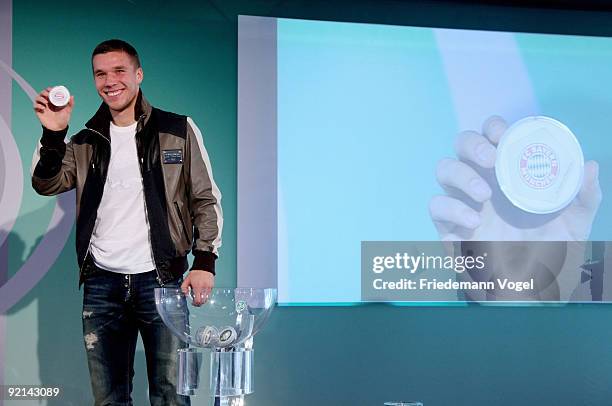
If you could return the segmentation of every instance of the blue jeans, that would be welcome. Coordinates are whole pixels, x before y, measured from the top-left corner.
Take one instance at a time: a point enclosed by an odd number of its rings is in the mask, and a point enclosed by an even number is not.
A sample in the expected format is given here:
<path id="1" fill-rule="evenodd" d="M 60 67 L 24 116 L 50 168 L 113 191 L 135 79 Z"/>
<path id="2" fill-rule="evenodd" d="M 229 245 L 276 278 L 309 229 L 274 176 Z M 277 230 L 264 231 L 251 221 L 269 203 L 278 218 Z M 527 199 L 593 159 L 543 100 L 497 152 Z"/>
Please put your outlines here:
<path id="1" fill-rule="evenodd" d="M 96 406 L 133 406 L 131 397 L 134 359 L 138 333 L 140 333 L 144 345 L 149 386 L 149 398 L 152 406 L 190 406 L 189 397 L 176 395 L 177 357 L 177 350 L 186 346 L 168 330 L 155 309 L 154 288 L 159 287 L 155 271 L 132 275 L 126 275 L 102 270 L 98 268 L 84 282 L 83 323 L 83 332 L 93 393 Z M 164 285 L 166 287 L 178 287 L 182 281 L 179 279 Z"/>

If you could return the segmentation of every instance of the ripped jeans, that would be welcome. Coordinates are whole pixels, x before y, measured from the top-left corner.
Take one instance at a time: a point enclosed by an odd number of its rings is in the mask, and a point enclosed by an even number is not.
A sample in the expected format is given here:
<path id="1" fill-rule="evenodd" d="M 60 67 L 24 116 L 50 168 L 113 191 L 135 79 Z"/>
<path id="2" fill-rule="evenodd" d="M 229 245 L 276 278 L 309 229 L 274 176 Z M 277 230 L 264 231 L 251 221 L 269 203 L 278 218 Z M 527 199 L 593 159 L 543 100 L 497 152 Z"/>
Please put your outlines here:
<path id="1" fill-rule="evenodd" d="M 110 272 L 97 268 L 86 280 L 84 284 L 83 315 L 83 333 L 92 387 L 96 406 L 133 406 L 131 395 L 133 386 L 132 379 L 134 375 L 134 359 L 138 333 L 140 333 L 144 345 L 149 386 L 149 398 L 151 406 L 190 406 L 190 397 L 176 395 L 177 357 L 176 350 L 185 346 L 163 323 L 156 310 L 154 294 L 154 288 L 159 287 L 155 271 L 138 274 L 128 275 Z M 179 287 L 182 281 L 179 279 L 164 285 L 166 287 Z"/>

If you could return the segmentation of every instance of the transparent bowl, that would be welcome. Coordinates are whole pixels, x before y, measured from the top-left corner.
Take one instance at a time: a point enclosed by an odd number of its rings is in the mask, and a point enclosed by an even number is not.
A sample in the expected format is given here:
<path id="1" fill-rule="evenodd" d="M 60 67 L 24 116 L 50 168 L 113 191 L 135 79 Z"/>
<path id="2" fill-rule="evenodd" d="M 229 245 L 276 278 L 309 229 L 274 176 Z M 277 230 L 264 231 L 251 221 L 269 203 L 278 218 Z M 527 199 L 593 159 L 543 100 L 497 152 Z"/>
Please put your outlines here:
<path id="1" fill-rule="evenodd" d="M 236 348 L 255 335 L 262 328 L 269 316 L 276 302 L 277 294 L 276 288 L 214 288 L 205 292 L 202 305 L 194 306 L 191 294 L 186 294 L 177 288 L 155 288 L 155 297 L 157 310 L 165 324 L 171 329 L 172 333 L 188 344 L 197 347 L 219 350 Z"/>

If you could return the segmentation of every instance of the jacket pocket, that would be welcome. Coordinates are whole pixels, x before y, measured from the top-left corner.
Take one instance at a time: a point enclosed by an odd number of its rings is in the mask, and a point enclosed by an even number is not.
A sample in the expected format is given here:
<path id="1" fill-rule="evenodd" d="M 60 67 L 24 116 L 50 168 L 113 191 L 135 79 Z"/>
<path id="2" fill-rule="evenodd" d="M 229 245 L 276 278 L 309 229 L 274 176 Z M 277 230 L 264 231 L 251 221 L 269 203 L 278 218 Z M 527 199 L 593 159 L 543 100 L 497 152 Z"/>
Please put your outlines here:
<path id="1" fill-rule="evenodd" d="M 179 221 L 180 222 L 176 225 L 180 225 L 182 230 L 182 234 L 184 239 L 187 243 L 187 247 L 188 251 L 191 247 L 192 243 L 192 238 L 190 238 L 191 233 L 188 232 L 187 226 L 186 226 L 184 217 L 181 212 L 179 205 L 179 203 L 175 201 L 174 204 L 175 211 Z"/>

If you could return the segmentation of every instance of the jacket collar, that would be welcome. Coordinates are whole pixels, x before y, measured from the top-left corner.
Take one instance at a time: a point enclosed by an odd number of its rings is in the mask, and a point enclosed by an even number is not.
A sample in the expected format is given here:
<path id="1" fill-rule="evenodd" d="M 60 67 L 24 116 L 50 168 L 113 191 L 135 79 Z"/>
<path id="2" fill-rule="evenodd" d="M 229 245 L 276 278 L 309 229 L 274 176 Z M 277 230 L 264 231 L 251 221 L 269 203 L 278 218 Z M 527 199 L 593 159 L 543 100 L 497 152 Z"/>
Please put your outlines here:
<path id="1" fill-rule="evenodd" d="M 86 127 L 107 135 L 109 134 L 109 124 L 112 120 L 110 110 L 107 104 L 103 102 L 94 115 L 85 125 Z M 139 129 L 147 123 L 151 115 L 152 108 L 151 104 L 143 97 L 142 90 L 139 90 L 135 107 L 135 119 L 138 123 L 142 116 L 142 124 L 139 124 Z"/>

